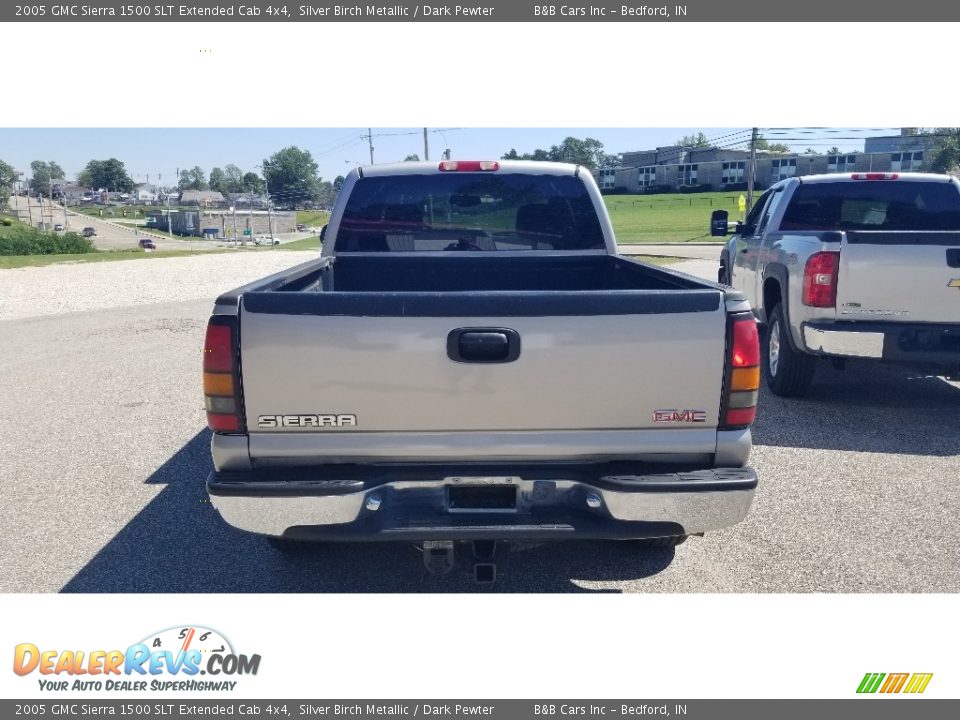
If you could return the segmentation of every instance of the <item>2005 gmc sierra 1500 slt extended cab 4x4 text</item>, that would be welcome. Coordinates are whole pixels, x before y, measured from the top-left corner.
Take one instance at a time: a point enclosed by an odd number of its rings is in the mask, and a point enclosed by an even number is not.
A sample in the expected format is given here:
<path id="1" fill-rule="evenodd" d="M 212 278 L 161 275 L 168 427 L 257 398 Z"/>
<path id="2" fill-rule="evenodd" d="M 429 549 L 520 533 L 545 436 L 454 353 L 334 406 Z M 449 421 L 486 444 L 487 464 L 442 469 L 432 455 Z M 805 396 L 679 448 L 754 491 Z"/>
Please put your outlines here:
<path id="1" fill-rule="evenodd" d="M 818 358 L 828 357 L 841 368 L 847 358 L 868 358 L 926 369 L 953 379 L 960 379 L 960 180 L 935 174 L 867 172 L 800 177 L 781 181 L 762 194 L 744 221 L 735 225 L 734 234 L 722 254 L 719 278 L 744 294 L 766 327 L 763 370 L 769 387 L 776 395 L 805 396 L 811 384 Z M 712 235 L 726 235 L 728 224 L 725 211 L 714 211 L 711 224 Z"/>
<path id="2" fill-rule="evenodd" d="M 212 503 L 230 525 L 285 541 L 334 540 L 411 540 L 448 559 L 455 541 L 542 541 L 579 537 L 646 540 L 649 544 L 674 545 L 685 537 L 734 525 L 745 518 L 758 481 L 748 462 L 759 379 L 759 347 L 755 320 L 743 295 L 729 288 L 620 257 L 602 198 L 589 171 L 574 165 L 533 162 L 448 161 L 363 167 L 350 172 L 340 192 L 324 236 L 322 257 L 219 296 L 208 326 L 204 357 L 204 387 L 215 469 L 206 482 Z"/>

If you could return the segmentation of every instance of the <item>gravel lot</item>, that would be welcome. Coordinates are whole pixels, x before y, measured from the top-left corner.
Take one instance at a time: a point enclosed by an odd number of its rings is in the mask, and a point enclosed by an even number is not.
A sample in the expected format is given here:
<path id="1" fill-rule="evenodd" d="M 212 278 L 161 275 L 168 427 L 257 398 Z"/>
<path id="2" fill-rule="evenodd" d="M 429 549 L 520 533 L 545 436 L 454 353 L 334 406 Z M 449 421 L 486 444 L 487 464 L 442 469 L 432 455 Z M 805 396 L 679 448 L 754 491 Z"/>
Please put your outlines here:
<path id="1" fill-rule="evenodd" d="M 0 366 L 4 412 L 0 414 L 0 523 L 8 530 L 0 541 L 0 592 L 169 592 L 474 591 L 466 566 L 442 578 L 425 574 L 416 551 L 408 545 L 321 546 L 309 555 L 283 556 L 260 539 L 227 528 L 206 500 L 202 482 L 211 467 L 200 388 L 200 347 L 211 302 L 220 292 L 310 258 L 305 252 L 267 252 L 0 270 Z M 746 522 L 667 551 L 639 551 L 627 543 L 575 542 L 542 546 L 503 558 L 496 592 L 960 592 L 960 430 L 960 386 L 895 368 L 852 362 L 844 374 L 823 366 L 811 399 L 787 402 L 763 391 L 752 459 L 762 483 Z M 709 276 L 714 264 L 694 261 L 676 267 Z"/>
<path id="2" fill-rule="evenodd" d="M 239 249 L 235 252 L 172 258 L 153 258 L 95 263 L 67 263 L 38 267 L 0 270 L 0 320 L 7 320 L 168 302 L 206 299 L 211 302 L 222 292 L 311 259 L 317 254 L 306 251 L 250 251 Z"/>

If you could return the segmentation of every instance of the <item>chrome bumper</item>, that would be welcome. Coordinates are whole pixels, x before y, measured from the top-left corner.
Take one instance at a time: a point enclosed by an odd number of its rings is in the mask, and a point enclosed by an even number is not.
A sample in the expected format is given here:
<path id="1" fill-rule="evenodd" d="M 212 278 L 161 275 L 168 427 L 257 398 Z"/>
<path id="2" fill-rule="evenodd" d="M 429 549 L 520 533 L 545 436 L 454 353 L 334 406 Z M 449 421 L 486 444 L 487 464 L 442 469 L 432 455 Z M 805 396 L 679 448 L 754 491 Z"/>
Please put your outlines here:
<path id="1" fill-rule="evenodd" d="M 834 322 L 809 322 L 802 325 L 803 339 L 808 352 L 821 355 L 879 359 L 886 362 L 938 368 L 944 375 L 955 375 L 960 367 L 960 323 L 930 323 L 838 321 Z"/>
<path id="2" fill-rule="evenodd" d="M 811 353 L 837 356 L 871 358 L 879 359 L 883 356 L 884 334 L 880 332 L 856 332 L 836 330 L 826 330 L 807 325 L 803 325 L 803 332 L 804 343 Z"/>
<path id="3" fill-rule="evenodd" d="M 757 484 L 756 474 L 749 468 L 648 475 L 601 476 L 590 480 L 509 476 L 456 476 L 419 480 L 338 480 L 258 481 L 252 474 L 212 473 L 207 483 L 212 503 L 226 522 L 240 529 L 261 534 L 314 537 L 325 539 L 381 540 L 398 539 L 431 540 L 497 538 L 558 539 L 574 536 L 601 537 L 658 537 L 668 535 L 704 533 L 733 525 L 746 518 Z M 515 503 L 510 507 L 457 509 L 451 501 L 451 488 L 515 487 Z"/>

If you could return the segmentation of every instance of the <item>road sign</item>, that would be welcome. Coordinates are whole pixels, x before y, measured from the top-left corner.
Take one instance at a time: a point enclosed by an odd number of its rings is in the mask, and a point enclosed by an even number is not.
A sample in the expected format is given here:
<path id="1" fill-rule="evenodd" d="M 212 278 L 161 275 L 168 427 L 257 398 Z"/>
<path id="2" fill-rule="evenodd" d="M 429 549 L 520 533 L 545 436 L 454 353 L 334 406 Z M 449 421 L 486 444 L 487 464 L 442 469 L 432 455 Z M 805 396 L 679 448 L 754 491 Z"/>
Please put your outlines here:
<path id="1" fill-rule="evenodd" d="M 243 235 L 246 236 L 251 236 L 252 234 L 252 229 L 248 228 L 247 228 L 243 230 Z"/>

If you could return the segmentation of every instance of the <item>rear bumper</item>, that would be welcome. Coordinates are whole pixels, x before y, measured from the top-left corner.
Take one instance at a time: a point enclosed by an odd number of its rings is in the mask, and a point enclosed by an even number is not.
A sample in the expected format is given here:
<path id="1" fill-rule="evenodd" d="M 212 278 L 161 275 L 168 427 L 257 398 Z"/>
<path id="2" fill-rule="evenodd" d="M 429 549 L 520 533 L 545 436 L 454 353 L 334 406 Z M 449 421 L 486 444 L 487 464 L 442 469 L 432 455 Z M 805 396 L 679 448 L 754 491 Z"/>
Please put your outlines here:
<path id="1" fill-rule="evenodd" d="M 227 523 L 244 530 L 269 535 L 322 540 L 474 540 L 478 539 L 551 540 L 570 538 L 642 538 L 703 533 L 734 525 L 746 517 L 758 482 L 752 468 L 706 470 L 663 474 L 603 474 L 580 468 L 514 468 L 511 474 L 500 468 L 426 468 L 400 471 L 372 470 L 343 472 L 339 478 L 311 478 L 306 469 L 248 473 L 212 472 L 206 483 L 212 503 Z"/>
<path id="2" fill-rule="evenodd" d="M 874 358 L 889 362 L 935 366 L 954 371 L 960 366 L 960 324 L 842 322 L 809 322 L 802 325 L 804 343 L 809 353 L 832 356 Z"/>

